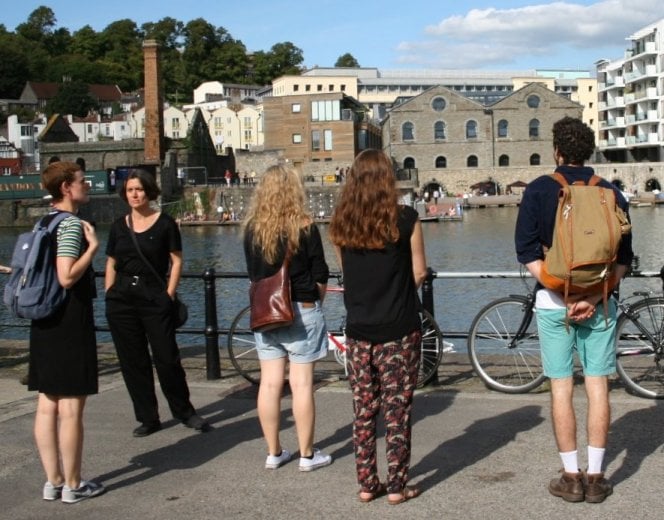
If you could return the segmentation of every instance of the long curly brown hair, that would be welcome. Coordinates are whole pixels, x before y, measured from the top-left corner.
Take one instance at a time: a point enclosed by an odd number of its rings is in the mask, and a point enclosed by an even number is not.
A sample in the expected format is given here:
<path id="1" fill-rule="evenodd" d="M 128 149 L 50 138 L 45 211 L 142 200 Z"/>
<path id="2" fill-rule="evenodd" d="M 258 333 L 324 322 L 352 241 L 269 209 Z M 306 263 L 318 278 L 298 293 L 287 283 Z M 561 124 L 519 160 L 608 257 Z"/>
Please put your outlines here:
<path id="1" fill-rule="evenodd" d="M 305 209 L 305 192 L 297 172 L 290 168 L 283 165 L 274 165 L 267 169 L 255 191 L 250 203 L 244 223 L 244 230 L 252 231 L 252 238 L 253 246 L 262 252 L 263 257 L 268 263 L 273 264 L 279 260 L 279 243 L 285 239 L 291 253 L 295 253 L 299 247 L 300 230 L 311 223 L 312 219 Z"/>
<path id="2" fill-rule="evenodd" d="M 399 235 L 397 221 L 399 209 L 395 177 L 390 159 L 381 150 L 365 150 L 357 156 L 352 166 L 330 224 L 329 232 L 332 243 L 339 247 L 359 249 L 382 249 L 389 243 L 397 242 Z"/>

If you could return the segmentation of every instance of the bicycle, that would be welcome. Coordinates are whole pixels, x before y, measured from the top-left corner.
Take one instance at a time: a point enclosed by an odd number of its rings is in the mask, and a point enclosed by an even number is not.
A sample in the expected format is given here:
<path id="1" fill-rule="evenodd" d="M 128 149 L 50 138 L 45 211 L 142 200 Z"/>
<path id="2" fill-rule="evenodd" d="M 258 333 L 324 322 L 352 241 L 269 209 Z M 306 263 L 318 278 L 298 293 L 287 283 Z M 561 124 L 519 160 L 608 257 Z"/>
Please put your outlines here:
<path id="1" fill-rule="evenodd" d="M 546 379 L 542 371 L 539 344 L 535 318 L 535 294 L 530 290 L 526 296 L 512 295 L 491 302 L 480 311 L 471 324 L 468 339 L 468 353 L 475 372 L 489 388 L 506 393 L 525 393 L 541 385 Z M 642 397 L 661 399 L 664 395 L 664 298 L 640 291 L 618 302 L 619 313 L 616 325 L 616 363 L 617 373 L 629 392 Z M 664 267 L 660 274 L 664 282 Z M 630 304 L 635 297 L 639 299 Z"/>
<path id="2" fill-rule="evenodd" d="M 260 384 L 260 366 L 256 350 L 254 335 L 249 325 L 250 307 L 247 306 L 238 313 L 234 319 L 229 330 L 227 346 L 229 358 L 231 362 L 240 375 L 253 384 Z M 420 363 L 417 388 L 421 388 L 431 381 L 436 375 L 444 350 L 453 350 L 453 344 L 444 341 L 440 329 L 431 314 L 425 310 L 421 310 L 422 331 Z M 333 352 L 335 359 L 344 369 L 344 376 L 348 377 L 348 365 L 346 341 L 343 325 L 338 331 L 328 331 L 328 349 Z M 343 288 L 328 287 L 328 292 L 341 292 Z"/>

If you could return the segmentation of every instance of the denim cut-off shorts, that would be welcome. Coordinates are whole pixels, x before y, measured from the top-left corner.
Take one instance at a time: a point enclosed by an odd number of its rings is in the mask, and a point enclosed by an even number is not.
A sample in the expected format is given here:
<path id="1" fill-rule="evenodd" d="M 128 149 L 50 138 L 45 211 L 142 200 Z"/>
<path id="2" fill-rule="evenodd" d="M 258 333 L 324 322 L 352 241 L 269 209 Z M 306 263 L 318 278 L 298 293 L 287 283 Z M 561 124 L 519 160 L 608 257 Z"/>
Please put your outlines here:
<path id="1" fill-rule="evenodd" d="M 616 301 L 612 298 L 607 302 L 608 318 L 605 314 L 604 306 L 600 303 L 592 317 L 580 322 L 569 321 L 569 331 L 567 331 L 565 321 L 566 309 L 537 309 L 536 313 L 544 375 L 550 378 L 564 378 L 573 376 L 573 355 L 576 351 L 585 376 L 608 376 L 616 371 L 615 337 L 616 331 Z"/>
<path id="2" fill-rule="evenodd" d="M 298 302 L 293 302 L 294 312 L 294 322 L 289 326 L 280 328 L 265 332 L 255 332 L 255 338 L 259 360 L 270 360 L 282 358 L 288 356 L 290 362 L 297 363 L 310 363 L 326 357 L 328 346 L 326 326 L 320 303 L 318 300 L 313 307 L 304 307 Z"/>

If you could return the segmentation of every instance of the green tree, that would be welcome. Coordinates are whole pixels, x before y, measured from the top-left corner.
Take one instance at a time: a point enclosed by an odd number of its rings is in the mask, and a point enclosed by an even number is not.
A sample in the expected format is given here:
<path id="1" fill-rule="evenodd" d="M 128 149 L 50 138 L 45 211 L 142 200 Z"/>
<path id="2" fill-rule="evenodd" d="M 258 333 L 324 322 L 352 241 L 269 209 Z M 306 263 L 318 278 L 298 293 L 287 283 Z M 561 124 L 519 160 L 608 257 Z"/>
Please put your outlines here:
<path id="1" fill-rule="evenodd" d="M 16 29 L 17 34 L 28 40 L 35 42 L 43 43 L 45 38 L 51 34 L 57 22 L 54 12 L 51 8 L 44 6 L 40 6 L 29 15 L 27 21 L 17 26 Z"/>
<path id="2" fill-rule="evenodd" d="M 103 44 L 101 36 L 90 25 L 86 25 L 74 33 L 73 33 L 69 51 L 70 53 L 82 56 L 91 61 L 97 60 L 103 57 Z"/>
<path id="3" fill-rule="evenodd" d="M 19 97 L 26 82 L 30 78 L 29 61 L 24 48 L 13 34 L 0 34 L 0 98 L 7 98 L 14 99 Z"/>
<path id="4" fill-rule="evenodd" d="M 49 116 L 56 113 L 65 115 L 70 114 L 80 117 L 84 117 L 92 110 L 96 110 L 99 108 L 94 99 L 90 96 L 88 88 L 86 84 L 76 81 L 72 81 L 61 84 L 58 92 L 48 105 L 46 111 Z"/>
<path id="5" fill-rule="evenodd" d="M 359 63 L 353 55 L 349 53 L 345 53 L 338 58 L 333 67 L 360 67 Z"/>

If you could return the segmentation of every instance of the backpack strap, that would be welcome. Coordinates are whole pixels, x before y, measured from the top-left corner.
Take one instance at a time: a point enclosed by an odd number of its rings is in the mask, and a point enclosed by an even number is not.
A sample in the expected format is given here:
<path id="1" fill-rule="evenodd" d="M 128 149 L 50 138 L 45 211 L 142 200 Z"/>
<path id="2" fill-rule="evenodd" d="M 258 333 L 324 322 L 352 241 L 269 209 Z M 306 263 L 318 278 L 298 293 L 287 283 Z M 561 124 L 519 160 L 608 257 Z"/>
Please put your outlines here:
<path id="1" fill-rule="evenodd" d="M 566 178 L 561 173 L 556 171 L 552 174 L 552 178 L 558 182 L 562 187 L 569 185 L 569 184 Z"/>
<path id="2" fill-rule="evenodd" d="M 593 174 L 589 180 L 587 184 L 589 186 L 594 186 L 598 185 L 602 178 L 597 175 Z"/>

